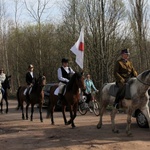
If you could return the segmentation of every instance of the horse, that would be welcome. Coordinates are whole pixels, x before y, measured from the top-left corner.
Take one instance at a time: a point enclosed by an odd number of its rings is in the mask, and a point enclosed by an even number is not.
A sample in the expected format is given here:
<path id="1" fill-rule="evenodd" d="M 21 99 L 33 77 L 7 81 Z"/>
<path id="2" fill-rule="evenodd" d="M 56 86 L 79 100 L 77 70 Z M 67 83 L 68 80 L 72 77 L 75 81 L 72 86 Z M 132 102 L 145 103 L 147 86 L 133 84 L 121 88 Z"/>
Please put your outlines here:
<path id="1" fill-rule="evenodd" d="M 18 102 L 17 111 L 21 106 L 22 113 L 22 117 L 23 121 L 25 119 L 24 112 L 24 102 L 26 102 L 26 120 L 28 120 L 28 108 L 31 103 L 31 113 L 30 120 L 33 121 L 33 115 L 34 109 L 34 105 L 37 104 L 39 105 L 40 121 L 43 122 L 42 112 L 42 108 L 44 99 L 44 94 L 43 87 L 45 86 L 46 82 L 46 77 L 44 76 L 39 76 L 37 80 L 35 80 L 35 82 L 32 87 L 31 91 L 29 95 L 29 97 L 28 99 L 26 95 L 24 95 L 24 92 L 27 87 L 25 86 L 20 86 L 17 91 L 17 98 Z"/>
<path id="2" fill-rule="evenodd" d="M 65 125 L 67 125 L 71 124 L 72 128 L 75 128 L 74 120 L 76 117 L 78 108 L 79 98 L 79 89 L 85 89 L 84 82 L 84 78 L 82 74 L 77 72 L 73 74 L 70 80 L 66 86 L 64 95 L 62 100 L 62 112 Z M 58 99 L 58 95 L 53 94 L 58 87 L 58 85 L 54 85 L 54 86 L 50 88 L 50 92 L 49 103 L 47 110 L 47 119 L 50 115 L 51 119 L 51 124 L 54 125 L 54 120 L 53 115 L 56 103 L 57 103 Z M 66 107 L 67 106 L 68 106 L 70 114 L 70 119 L 71 120 L 67 121 L 65 113 Z"/>
<path id="3" fill-rule="evenodd" d="M 130 94 L 130 98 L 126 100 L 126 96 L 123 100 L 120 101 L 119 105 L 120 105 L 127 110 L 127 120 L 126 133 L 129 137 L 130 136 L 132 135 L 130 127 L 131 125 L 131 117 L 133 113 L 136 109 L 140 109 L 146 117 L 148 122 L 149 128 L 150 126 L 150 116 L 149 109 L 148 105 L 149 99 L 148 91 L 150 87 L 150 70 L 146 70 L 140 74 L 135 78 L 131 78 L 128 83 L 130 87 L 129 88 Z M 109 91 L 112 85 L 115 85 L 115 83 L 108 83 L 104 85 L 101 92 L 100 107 L 99 112 L 100 110 L 100 118 L 96 128 L 100 129 L 102 126 L 102 119 L 104 111 L 105 111 L 108 104 L 113 104 L 114 100 L 115 100 L 115 96 L 112 96 Z M 114 108 L 113 107 L 111 114 L 112 131 L 115 133 L 119 133 L 119 131 L 116 127 L 115 122 L 115 117 L 118 110 Z"/>
<path id="4" fill-rule="evenodd" d="M 3 97 L 1 101 L 1 113 L 3 113 L 3 100 L 5 100 L 6 104 L 6 113 L 8 113 L 8 89 L 10 89 L 10 87 L 11 75 L 7 76 L 9 75 L 6 75 L 6 78 L 2 84 L 2 88 L 4 89 Z"/>

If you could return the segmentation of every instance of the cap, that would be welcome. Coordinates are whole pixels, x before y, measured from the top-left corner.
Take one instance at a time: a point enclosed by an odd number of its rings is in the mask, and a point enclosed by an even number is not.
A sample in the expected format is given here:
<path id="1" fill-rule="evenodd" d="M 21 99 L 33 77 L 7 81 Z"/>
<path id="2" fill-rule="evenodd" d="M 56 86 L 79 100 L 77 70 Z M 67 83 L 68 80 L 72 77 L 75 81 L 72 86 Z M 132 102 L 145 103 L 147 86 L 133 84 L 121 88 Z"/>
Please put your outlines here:
<path id="1" fill-rule="evenodd" d="M 64 63 L 68 63 L 69 60 L 65 58 L 64 59 L 63 57 L 61 62 Z"/>
<path id="2" fill-rule="evenodd" d="M 123 49 L 121 52 L 121 54 L 130 54 L 129 49 Z"/>
<path id="3" fill-rule="evenodd" d="M 27 67 L 30 68 L 34 68 L 32 64 L 31 64 Z"/>

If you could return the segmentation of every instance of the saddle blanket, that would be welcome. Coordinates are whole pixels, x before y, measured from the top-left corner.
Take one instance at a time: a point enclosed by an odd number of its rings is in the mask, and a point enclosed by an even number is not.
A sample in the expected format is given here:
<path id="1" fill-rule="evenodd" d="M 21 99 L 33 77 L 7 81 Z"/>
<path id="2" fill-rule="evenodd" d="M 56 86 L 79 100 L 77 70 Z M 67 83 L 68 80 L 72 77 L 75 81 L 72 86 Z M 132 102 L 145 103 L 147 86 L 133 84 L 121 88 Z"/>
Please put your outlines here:
<path id="1" fill-rule="evenodd" d="M 111 85 L 111 86 L 109 90 L 109 94 L 115 97 L 117 93 L 118 89 L 118 86 L 115 84 Z M 126 99 L 131 99 L 130 89 L 130 85 L 128 84 L 126 84 L 125 98 Z"/>
<path id="2" fill-rule="evenodd" d="M 26 95 L 28 88 L 25 89 L 23 94 Z M 29 91 L 29 95 L 30 94 L 32 90 L 32 86 Z"/>
<path id="3" fill-rule="evenodd" d="M 58 96 L 59 92 L 59 88 L 58 86 L 54 92 L 55 93 L 53 94 Z M 64 95 L 66 91 L 66 86 L 64 86 L 62 93 Z M 61 93 L 60 92 L 60 94 L 61 94 Z"/>
<path id="4" fill-rule="evenodd" d="M 53 94 L 58 96 L 59 91 L 59 88 L 58 86 L 54 92 L 55 93 Z"/>

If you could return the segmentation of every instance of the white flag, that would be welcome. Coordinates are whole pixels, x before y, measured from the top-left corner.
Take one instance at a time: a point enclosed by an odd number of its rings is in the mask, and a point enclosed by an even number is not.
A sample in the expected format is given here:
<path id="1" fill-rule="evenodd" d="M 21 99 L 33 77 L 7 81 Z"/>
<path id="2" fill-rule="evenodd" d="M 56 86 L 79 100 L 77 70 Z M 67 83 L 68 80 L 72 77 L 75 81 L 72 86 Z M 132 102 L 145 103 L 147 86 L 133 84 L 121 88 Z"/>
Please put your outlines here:
<path id="1" fill-rule="evenodd" d="M 82 27 L 79 38 L 75 44 L 70 50 L 76 55 L 76 63 L 79 65 L 81 69 L 83 69 L 83 65 L 84 53 L 84 28 Z"/>

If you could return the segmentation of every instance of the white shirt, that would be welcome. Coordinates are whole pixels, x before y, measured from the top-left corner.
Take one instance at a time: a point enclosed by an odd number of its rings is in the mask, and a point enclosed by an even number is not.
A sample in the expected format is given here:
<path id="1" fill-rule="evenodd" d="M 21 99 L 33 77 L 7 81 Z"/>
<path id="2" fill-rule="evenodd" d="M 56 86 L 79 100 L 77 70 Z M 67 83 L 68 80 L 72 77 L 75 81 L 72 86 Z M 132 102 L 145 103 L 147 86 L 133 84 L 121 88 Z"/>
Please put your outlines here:
<path id="1" fill-rule="evenodd" d="M 3 83 L 6 78 L 6 75 L 3 73 L 1 73 L 0 76 L 0 82 Z"/>
<path id="2" fill-rule="evenodd" d="M 33 77 L 33 72 L 31 71 L 30 73 L 33 79 L 34 75 Z"/>
<path id="3" fill-rule="evenodd" d="M 58 68 L 57 73 L 59 81 L 69 82 L 70 81 L 66 78 L 62 77 L 62 73 L 61 68 Z M 68 74 L 69 72 L 69 68 L 70 68 L 70 73 L 72 74 L 76 73 L 71 69 L 73 68 L 69 67 L 64 67 L 62 66 Z"/>

